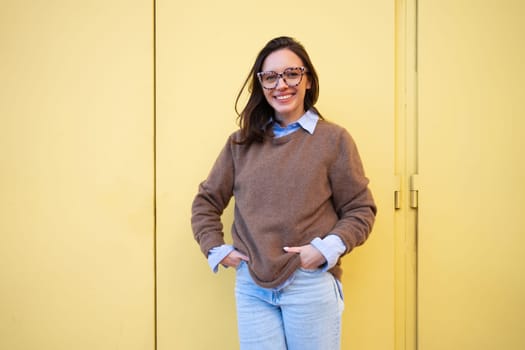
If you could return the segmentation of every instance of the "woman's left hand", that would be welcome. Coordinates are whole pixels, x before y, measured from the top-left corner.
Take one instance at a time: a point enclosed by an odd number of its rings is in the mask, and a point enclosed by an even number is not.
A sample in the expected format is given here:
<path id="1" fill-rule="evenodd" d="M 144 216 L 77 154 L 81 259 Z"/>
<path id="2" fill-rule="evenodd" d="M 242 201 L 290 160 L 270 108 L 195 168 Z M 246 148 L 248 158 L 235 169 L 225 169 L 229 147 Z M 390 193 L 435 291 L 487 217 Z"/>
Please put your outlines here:
<path id="1" fill-rule="evenodd" d="M 284 247 L 283 249 L 287 252 L 292 253 L 296 253 L 300 255 L 301 263 L 301 267 L 307 269 L 317 269 L 326 262 L 326 260 L 319 250 L 309 243 L 308 245 L 293 247 Z"/>

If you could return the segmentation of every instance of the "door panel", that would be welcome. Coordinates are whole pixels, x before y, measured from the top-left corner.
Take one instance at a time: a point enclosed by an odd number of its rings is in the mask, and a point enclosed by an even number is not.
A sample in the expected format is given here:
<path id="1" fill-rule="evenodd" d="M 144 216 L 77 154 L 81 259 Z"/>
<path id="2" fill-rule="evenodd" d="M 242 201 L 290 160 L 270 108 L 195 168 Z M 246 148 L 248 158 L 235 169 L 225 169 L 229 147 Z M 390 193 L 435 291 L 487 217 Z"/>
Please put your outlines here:
<path id="1" fill-rule="evenodd" d="M 419 169 L 420 179 L 419 234 L 419 349 L 504 349 L 515 350 L 525 348 L 524 324 L 525 266 L 524 256 L 525 238 L 521 217 L 525 211 L 525 167 L 523 159 L 525 125 L 524 114 L 525 50 L 523 44 L 525 5 L 519 1 L 433 1 L 419 0 Z"/>
<path id="2" fill-rule="evenodd" d="M 3 1 L 0 12 L 0 146 L 0 349 L 54 349 L 154 349 L 153 213 L 153 79 L 152 68 L 153 10 L 150 1 Z"/>
<path id="3" fill-rule="evenodd" d="M 158 304 L 158 349 L 237 349 L 236 319 L 233 293 L 234 271 L 221 269 L 219 275 L 213 275 L 192 236 L 190 224 L 190 207 L 199 182 L 205 178 L 228 135 L 236 129 L 233 105 L 237 93 L 257 53 L 270 38 L 283 34 L 296 37 L 305 45 L 320 75 L 321 95 L 318 106 L 325 117 L 346 127 L 357 141 L 379 208 L 377 223 L 368 242 L 344 259 L 346 306 L 344 315 L 343 348 L 364 349 L 392 349 L 394 341 L 393 209 L 394 141 L 394 10 L 392 1 L 330 1 L 325 7 L 314 1 L 305 1 L 300 4 L 271 1 L 262 3 L 231 0 L 221 2 L 203 1 L 183 2 L 157 1 L 157 152 Z M 231 205 L 223 219 L 227 234 L 232 221 Z"/>

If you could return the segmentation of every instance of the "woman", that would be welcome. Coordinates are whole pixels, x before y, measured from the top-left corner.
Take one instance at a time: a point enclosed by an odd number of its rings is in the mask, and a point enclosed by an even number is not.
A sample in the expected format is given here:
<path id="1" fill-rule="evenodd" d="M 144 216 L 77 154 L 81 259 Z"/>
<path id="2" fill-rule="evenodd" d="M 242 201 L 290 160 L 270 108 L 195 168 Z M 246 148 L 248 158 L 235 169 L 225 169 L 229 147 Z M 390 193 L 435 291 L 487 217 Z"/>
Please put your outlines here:
<path id="1" fill-rule="evenodd" d="M 373 226 L 376 209 L 355 143 L 345 129 L 324 120 L 315 106 L 319 92 L 318 76 L 304 47 L 292 38 L 280 37 L 268 42 L 258 55 L 238 97 L 249 85 L 250 98 L 239 116 L 240 129 L 230 136 L 206 180 L 201 183 L 192 207 L 192 226 L 195 238 L 215 273 L 220 265 L 237 268 L 235 289 L 241 350 L 263 349 L 268 350 L 334 350 L 340 348 L 341 313 L 343 309 L 340 258 L 365 241 Z M 233 245 L 225 245 L 220 217 L 232 196 L 236 198 L 232 228 Z"/>

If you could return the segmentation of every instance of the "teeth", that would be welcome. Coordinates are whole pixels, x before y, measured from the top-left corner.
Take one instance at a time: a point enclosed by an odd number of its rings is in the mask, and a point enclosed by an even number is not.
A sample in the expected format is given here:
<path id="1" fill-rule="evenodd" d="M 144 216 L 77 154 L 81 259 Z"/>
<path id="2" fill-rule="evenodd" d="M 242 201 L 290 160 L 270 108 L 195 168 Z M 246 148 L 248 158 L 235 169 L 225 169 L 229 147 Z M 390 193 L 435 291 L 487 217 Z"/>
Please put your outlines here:
<path id="1" fill-rule="evenodd" d="M 286 99 L 291 97 L 293 95 L 289 94 L 291 95 L 276 96 L 276 99 L 281 100 Z"/>

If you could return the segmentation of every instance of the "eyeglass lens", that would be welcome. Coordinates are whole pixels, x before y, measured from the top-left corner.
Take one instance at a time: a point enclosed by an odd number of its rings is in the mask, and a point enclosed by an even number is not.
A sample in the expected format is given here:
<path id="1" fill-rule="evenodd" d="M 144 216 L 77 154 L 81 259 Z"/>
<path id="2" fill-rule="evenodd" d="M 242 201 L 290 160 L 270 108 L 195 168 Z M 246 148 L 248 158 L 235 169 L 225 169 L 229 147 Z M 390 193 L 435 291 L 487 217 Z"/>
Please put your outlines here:
<path id="1" fill-rule="evenodd" d="M 302 78 L 303 72 L 303 68 L 299 67 L 286 68 L 281 74 L 271 71 L 267 72 L 263 72 L 259 74 L 260 81 L 264 88 L 271 89 L 277 87 L 279 78 L 282 78 L 286 84 L 290 87 L 294 87 L 300 84 Z"/>

